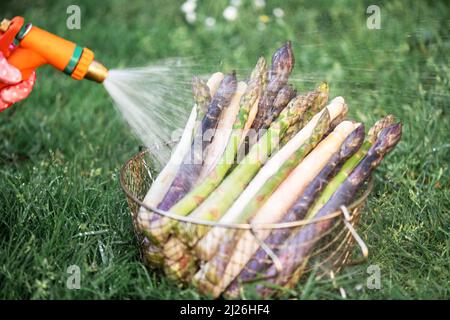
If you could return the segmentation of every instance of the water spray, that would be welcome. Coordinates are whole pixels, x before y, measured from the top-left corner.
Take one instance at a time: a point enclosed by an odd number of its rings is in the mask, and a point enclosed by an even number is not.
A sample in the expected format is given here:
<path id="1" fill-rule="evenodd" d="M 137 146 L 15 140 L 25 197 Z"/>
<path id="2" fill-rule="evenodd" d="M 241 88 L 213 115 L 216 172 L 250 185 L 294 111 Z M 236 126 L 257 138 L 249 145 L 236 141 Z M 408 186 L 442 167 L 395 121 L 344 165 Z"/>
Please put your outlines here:
<path id="1" fill-rule="evenodd" d="M 90 49 L 82 47 L 74 43 L 34 26 L 30 23 L 25 23 L 24 18 L 18 16 L 11 20 L 5 19 L 0 23 L 0 50 L 7 59 L 9 63 L 21 71 L 22 79 L 27 79 L 33 71 L 37 68 L 48 64 L 77 80 L 86 79 L 101 83 L 105 80 L 108 74 L 108 69 L 100 63 L 94 59 L 94 54 Z M 10 50 L 11 46 L 16 48 L 12 51 Z M 0 84 L 0 89 L 6 85 Z"/>

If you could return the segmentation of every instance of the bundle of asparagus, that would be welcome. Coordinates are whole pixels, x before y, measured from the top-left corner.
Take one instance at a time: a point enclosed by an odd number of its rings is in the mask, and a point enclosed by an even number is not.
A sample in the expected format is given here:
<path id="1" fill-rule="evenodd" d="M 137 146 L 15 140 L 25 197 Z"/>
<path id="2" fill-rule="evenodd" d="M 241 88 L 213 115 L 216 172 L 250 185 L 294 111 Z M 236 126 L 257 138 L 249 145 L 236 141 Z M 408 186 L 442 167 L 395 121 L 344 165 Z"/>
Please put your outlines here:
<path id="1" fill-rule="evenodd" d="M 210 223 L 186 223 L 140 208 L 138 214 L 138 227 L 146 237 L 144 243 L 147 261 L 153 265 L 162 266 L 167 275 L 177 280 L 193 283 L 199 291 L 216 297 L 222 294 L 235 298 L 248 281 L 257 281 L 256 290 L 263 298 L 278 293 L 275 287 L 291 288 L 297 283 L 321 238 L 337 223 L 337 217 L 326 219 L 343 205 L 348 206 L 386 154 L 394 147 L 401 137 L 401 123 L 394 124 L 393 116 L 387 116 L 376 123 L 365 136 L 364 124 L 346 119 L 348 108 L 343 97 L 337 97 L 328 102 L 329 88 L 326 82 L 321 83 L 312 92 L 300 93 L 288 82 L 294 65 L 292 46 L 289 41 L 274 53 L 269 70 L 263 57 L 259 59 L 247 82 L 238 82 L 234 72 L 227 75 L 215 72 L 206 83 L 198 78 L 193 78 L 193 91 L 195 103 L 181 138 L 168 163 L 154 182 L 144 200 L 145 207 L 153 207 L 186 217 L 191 221 L 201 221 Z M 261 225 L 293 222 L 305 220 L 302 226 L 294 228 L 257 228 Z M 231 226 L 246 223 L 253 226 L 252 230 L 239 230 Z M 278 263 L 274 262 L 270 255 L 278 256 Z"/>

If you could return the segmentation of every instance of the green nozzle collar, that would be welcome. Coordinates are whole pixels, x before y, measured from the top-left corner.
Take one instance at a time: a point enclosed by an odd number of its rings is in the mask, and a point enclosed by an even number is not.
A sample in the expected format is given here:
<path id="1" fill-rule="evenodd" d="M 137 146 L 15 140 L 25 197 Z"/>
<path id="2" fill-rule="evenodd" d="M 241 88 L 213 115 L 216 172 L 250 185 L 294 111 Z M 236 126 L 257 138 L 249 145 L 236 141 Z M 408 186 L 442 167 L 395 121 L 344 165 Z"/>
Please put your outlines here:
<path id="1" fill-rule="evenodd" d="M 70 60 L 63 71 L 65 73 L 70 76 L 73 72 L 80 59 L 83 52 L 83 48 L 77 45 L 76 46 L 72 56 Z"/>
<path id="2" fill-rule="evenodd" d="M 23 25 L 15 37 L 13 41 L 14 46 L 18 46 L 22 40 L 32 27 L 32 23 L 28 23 Z"/>

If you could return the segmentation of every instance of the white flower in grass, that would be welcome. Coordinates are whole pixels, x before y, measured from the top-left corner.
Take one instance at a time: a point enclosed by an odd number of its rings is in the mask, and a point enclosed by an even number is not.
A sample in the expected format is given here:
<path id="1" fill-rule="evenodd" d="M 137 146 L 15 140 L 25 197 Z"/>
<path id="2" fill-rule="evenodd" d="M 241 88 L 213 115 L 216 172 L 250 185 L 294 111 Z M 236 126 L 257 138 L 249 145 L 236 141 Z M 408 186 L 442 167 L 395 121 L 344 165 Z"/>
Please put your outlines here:
<path id="1" fill-rule="evenodd" d="M 282 18 L 284 17 L 284 13 L 283 9 L 279 8 L 275 8 L 273 11 L 274 16 L 278 18 Z"/>
<path id="2" fill-rule="evenodd" d="M 236 20 L 238 15 L 238 11 L 236 7 L 232 6 L 228 6 L 223 12 L 223 16 L 226 20 L 231 21 L 232 21 Z"/>
<path id="3" fill-rule="evenodd" d="M 194 0 L 187 0 L 186 2 L 182 4 L 181 9 L 186 15 L 192 13 L 194 13 L 197 6 L 196 1 Z"/>
<path id="4" fill-rule="evenodd" d="M 230 2 L 232 6 L 238 7 L 241 6 L 242 2 L 242 0 L 231 0 Z"/>
<path id="5" fill-rule="evenodd" d="M 207 17 L 205 20 L 205 26 L 210 28 L 214 26 L 216 23 L 216 22 L 215 18 L 211 17 Z"/>
<path id="6" fill-rule="evenodd" d="M 187 22 L 190 24 L 196 23 L 195 22 L 197 19 L 196 13 L 194 12 L 189 12 L 191 13 L 187 13 L 185 17 Z"/>
<path id="7" fill-rule="evenodd" d="M 264 8 L 266 4 L 265 0 L 254 0 L 253 2 L 255 7 L 258 8 Z"/>

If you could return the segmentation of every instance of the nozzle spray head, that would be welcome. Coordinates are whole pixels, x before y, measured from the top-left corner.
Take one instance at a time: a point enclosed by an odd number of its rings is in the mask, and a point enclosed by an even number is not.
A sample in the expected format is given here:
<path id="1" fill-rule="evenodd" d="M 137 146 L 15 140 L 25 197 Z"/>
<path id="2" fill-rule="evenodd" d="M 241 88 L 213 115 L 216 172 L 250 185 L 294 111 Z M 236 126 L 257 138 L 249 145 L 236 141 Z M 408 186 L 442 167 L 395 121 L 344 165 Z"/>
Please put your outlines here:
<path id="1" fill-rule="evenodd" d="M 89 65 L 85 78 L 96 82 L 101 83 L 105 80 L 108 74 L 108 70 L 104 65 L 100 63 L 95 60 L 94 59 L 90 65 Z"/>
<path id="2" fill-rule="evenodd" d="M 74 78 L 74 79 L 79 80 L 86 79 L 94 81 L 98 83 L 102 83 L 108 75 L 108 69 L 103 65 L 94 59 L 94 53 L 90 49 L 78 47 L 79 49 L 79 53 L 75 55 L 76 49 L 70 61 L 72 64 L 72 68 L 66 68 L 62 71 Z"/>

